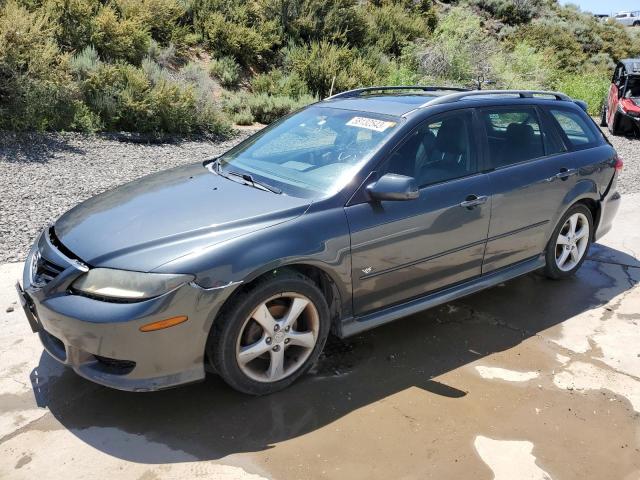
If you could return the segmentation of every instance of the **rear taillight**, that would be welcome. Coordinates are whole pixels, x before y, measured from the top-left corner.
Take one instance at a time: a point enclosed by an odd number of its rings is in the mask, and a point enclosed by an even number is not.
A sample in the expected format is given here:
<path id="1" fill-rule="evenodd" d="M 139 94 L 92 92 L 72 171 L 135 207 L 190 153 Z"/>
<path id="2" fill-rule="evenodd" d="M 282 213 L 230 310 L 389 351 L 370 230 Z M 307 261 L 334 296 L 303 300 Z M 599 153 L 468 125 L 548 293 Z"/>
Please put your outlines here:
<path id="1" fill-rule="evenodd" d="M 620 156 L 616 155 L 615 160 L 614 166 L 615 170 L 619 172 L 623 169 L 624 163 Z"/>

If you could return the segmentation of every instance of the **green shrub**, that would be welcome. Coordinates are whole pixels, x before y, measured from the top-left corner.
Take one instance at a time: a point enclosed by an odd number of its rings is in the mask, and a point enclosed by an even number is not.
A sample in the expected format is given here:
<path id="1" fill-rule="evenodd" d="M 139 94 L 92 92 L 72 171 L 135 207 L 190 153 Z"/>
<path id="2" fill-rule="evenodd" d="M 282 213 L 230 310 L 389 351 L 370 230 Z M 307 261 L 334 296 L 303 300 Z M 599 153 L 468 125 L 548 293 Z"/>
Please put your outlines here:
<path id="1" fill-rule="evenodd" d="M 367 39 L 367 44 L 375 47 L 385 53 L 394 56 L 399 56 L 404 48 L 413 40 L 420 37 L 427 37 L 429 33 L 425 18 L 421 15 L 412 13 L 408 11 L 399 4 L 395 3 L 384 4 L 381 8 L 371 8 L 369 11 L 369 25 Z"/>
<path id="2" fill-rule="evenodd" d="M 334 43 L 352 46 L 360 46 L 365 44 L 367 27 L 366 9 L 359 7 L 357 0 L 295 0 L 284 3 L 279 0 L 263 2 L 262 17 L 275 19 L 283 31 L 285 37 L 292 39 L 295 43 L 306 43 L 325 40 Z"/>
<path id="3" fill-rule="evenodd" d="M 493 72 L 492 79 L 497 82 L 500 88 L 517 89 L 532 89 L 551 88 L 556 72 L 552 59 L 546 58 L 544 54 L 536 51 L 533 47 L 525 43 L 518 43 L 512 52 L 504 52 L 493 57 Z"/>
<path id="4" fill-rule="evenodd" d="M 393 68 L 390 68 L 389 73 L 386 77 L 382 83 L 386 85 L 394 86 L 397 85 L 414 85 L 419 84 L 421 79 L 421 75 L 415 71 L 407 67 L 398 65 L 394 65 Z"/>
<path id="5" fill-rule="evenodd" d="M 73 74 L 80 78 L 86 78 L 89 74 L 97 69 L 100 64 L 98 53 L 92 45 L 89 45 L 72 57 L 70 61 L 70 67 Z"/>
<path id="6" fill-rule="evenodd" d="M 240 76 L 240 67 L 232 57 L 223 57 L 216 59 L 212 59 L 209 68 L 209 73 L 220 81 L 223 86 L 229 88 L 236 87 L 238 84 Z"/>
<path id="7" fill-rule="evenodd" d="M 93 19 L 91 41 L 103 59 L 111 61 L 123 60 L 138 65 L 146 53 L 150 39 L 147 28 L 139 18 L 130 18 L 126 19 L 120 18 L 112 6 L 107 5 L 100 8 L 99 12 Z"/>
<path id="8" fill-rule="evenodd" d="M 169 71 L 161 65 L 156 62 L 149 57 L 146 57 L 142 62 L 141 67 L 144 72 L 152 85 L 156 85 L 162 82 L 167 82 L 172 81 L 172 77 Z"/>
<path id="9" fill-rule="evenodd" d="M 250 94 L 242 92 L 236 94 L 228 95 L 223 99 L 223 110 L 229 114 L 233 118 L 237 115 L 248 110 L 255 121 L 265 124 L 269 124 L 281 117 L 315 101 L 315 98 L 307 95 L 302 97 L 297 100 L 284 96 L 275 96 L 262 93 L 260 94 Z"/>
<path id="10" fill-rule="evenodd" d="M 194 132 L 223 133 L 228 130 L 228 126 L 215 106 L 198 92 L 195 81 L 181 83 L 161 79 L 156 85 L 152 83 L 143 69 L 124 64 L 106 65 L 101 66 L 83 83 L 85 101 L 89 107 L 101 120 L 105 129 L 157 133 L 190 133 Z"/>
<path id="11" fill-rule="evenodd" d="M 563 70 L 576 71 L 583 64 L 586 59 L 582 46 L 578 41 L 576 37 L 566 24 L 559 23 L 546 20 L 541 20 L 530 23 L 521 27 L 511 36 L 510 40 L 517 43 L 524 42 L 534 47 L 537 51 L 542 53 L 547 58 L 554 59 L 557 63 L 558 67 Z"/>
<path id="12" fill-rule="evenodd" d="M 173 43 L 169 43 L 169 45 L 165 47 L 160 46 L 156 41 L 152 39 L 149 44 L 147 52 L 147 57 L 154 61 L 159 65 L 166 68 L 167 67 L 173 66 L 178 63 L 176 49 Z"/>
<path id="13" fill-rule="evenodd" d="M 79 92 L 70 75 L 68 56 L 61 54 L 55 42 L 54 31 L 45 12 L 41 10 L 31 12 L 14 1 L 10 0 L 0 7 L 0 129 L 21 130 L 56 130 L 69 128 L 74 118 Z"/>
<path id="14" fill-rule="evenodd" d="M 541 2 L 537 0 L 472 0 L 470 3 L 488 12 L 506 24 L 513 25 L 525 23 L 531 20 L 536 12 L 540 7 Z"/>
<path id="15" fill-rule="evenodd" d="M 103 129 L 104 127 L 100 117 L 89 108 L 86 104 L 81 101 L 76 101 L 74 104 L 74 115 L 69 127 L 70 130 L 90 133 L 94 133 Z"/>
<path id="16" fill-rule="evenodd" d="M 285 65 L 288 69 L 299 76 L 306 84 L 310 92 L 318 97 L 323 98 L 329 94 L 333 82 L 333 92 L 347 90 L 358 86 L 375 84 L 380 77 L 379 73 L 354 50 L 324 42 L 314 42 L 309 46 L 297 46 L 291 47 L 286 51 Z"/>
<path id="17" fill-rule="evenodd" d="M 277 68 L 268 72 L 255 75 L 252 80 L 251 84 L 251 88 L 254 93 L 262 93 L 271 95 L 288 96 L 297 99 L 310 93 L 306 84 L 297 73 L 286 74 Z"/>
<path id="18" fill-rule="evenodd" d="M 56 26 L 56 38 L 59 45 L 63 50 L 68 51 L 80 50 L 88 46 L 91 39 L 92 29 L 92 19 L 97 12 L 100 4 L 97 0 L 46 0 L 43 4 L 43 8 L 46 12 L 51 24 Z"/>
<path id="19" fill-rule="evenodd" d="M 179 71 L 179 75 L 182 81 L 191 86 L 196 91 L 199 96 L 203 96 L 210 97 L 216 84 L 210 77 L 208 72 L 201 64 L 194 62 L 190 62 Z"/>
<path id="20" fill-rule="evenodd" d="M 210 49 L 220 55 L 234 57 L 245 65 L 264 62 L 271 52 L 280 42 L 278 27 L 274 21 L 269 20 L 253 23 L 246 6 L 240 5 L 235 7 L 232 18 L 227 18 L 221 11 L 214 11 L 207 15 L 202 23 L 203 35 L 204 40 Z"/>
<path id="21" fill-rule="evenodd" d="M 232 122 L 238 125 L 248 126 L 254 124 L 254 118 L 250 110 L 246 108 L 232 115 Z"/>
<path id="22" fill-rule="evenodd" d="M 588 110 L 591 115 L 596 116 L 600 114 L 603 103 L 607 95 L 610 83 L 610 79 L 606 74 L 594 73 L 584 73 L 562 76 L 557 82 L 555 86 L 557 90 L 565 93 L 574 98 L 587 102 L 588 106 Z"/>
<path id="23" fill-rule="evenodd" d="M 150 32 L 151 36 L 162 44 L 166 44 L 170 41 L 173 30 L 178 21 L 186 12 L 185 2 L 177 0 L 116 0 L 117 5 L 122 13 L 123 18 L 133 20 L 140 23 L 146 30 Z"/>
<path id="24" fill-rule="evenodd" d="M 490 73 L 492 57 L 498 49 L 496 41 L 488 35 L 483 28 L 479 17 L 470 9 L 463 7 L 455 7 L 450 9 L 448 13 L 442 17 L 429 43 L 421 54 L 421 65 L 424 74 L 429 77 L 446 80 L 448 82 L 467 84 L 473 82 L 480 76 L 486 76 Z"/>

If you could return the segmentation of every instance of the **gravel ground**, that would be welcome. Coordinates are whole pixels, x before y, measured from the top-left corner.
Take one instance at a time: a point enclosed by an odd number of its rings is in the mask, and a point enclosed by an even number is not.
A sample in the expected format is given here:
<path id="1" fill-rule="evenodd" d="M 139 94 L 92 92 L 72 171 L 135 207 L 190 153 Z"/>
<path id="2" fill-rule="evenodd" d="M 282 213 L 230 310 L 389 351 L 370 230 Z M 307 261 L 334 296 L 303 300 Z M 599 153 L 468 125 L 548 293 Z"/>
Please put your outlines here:
<path id="1" fill-rule="evenodd" d="M 179 165 L 194 162 L 225 151 L 255 130 L 242 129 L 236 138 L 220 142 L 192 140 L 161 144 L 146 144 L 123 142 L 112 136 L 90 136 L 78 134 L 22 134 L 0 133 L 0 257 L 0 263 L 23 260 L 37 233 L 46 223 L 54 220 L 72 206 L 100 192 L 147 174 Z M 640 140 L 608 136 L 626 163 L 619 185 L 622 193 L 640 192 Z"/>
<path id="2" fill-rule="evenodd" d="M 242 129 L 234 139 L 218 142 L 207 140 L 195 141 L 191 140 L 159 144 L 145 144 L 119 141 L 115 136 L 102 135 L 96 136 L 77 134 L 22 134 L 0 133 L 0 263 L 23 260 L 40 229 L 47 223 L 54 220 L 74 205 L 103 191 L 145 175 L 165 169 L 202 160 L 225 151 L 256 130 Z"/>
<path id="3" fill-rule="evenodd" d="M 620 137 L 611 135 L 605 128 L 603 130 L 624 162 L 624 168 L 620 176 L 618 185 L 620 193 L 636 193 L 640 192 L 640 139 Z"/>

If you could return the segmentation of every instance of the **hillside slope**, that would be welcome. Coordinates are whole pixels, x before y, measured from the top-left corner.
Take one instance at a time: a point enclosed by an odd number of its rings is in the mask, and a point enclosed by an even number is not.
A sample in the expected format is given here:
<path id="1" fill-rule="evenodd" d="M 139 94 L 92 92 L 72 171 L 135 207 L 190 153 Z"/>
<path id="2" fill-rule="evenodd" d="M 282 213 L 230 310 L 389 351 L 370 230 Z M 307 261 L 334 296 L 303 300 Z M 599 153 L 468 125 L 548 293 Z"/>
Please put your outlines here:
<path id="1" fill-rule="evenodd" d="M 226 133 L 230 124 L 268 123 L 299 106 L 338 91 L 362 85 L 434 83 L 473 85 L 478 79 L 491 80 L 497 87 L 558 89 L 588 101 L 593 114 L 598 112 L 615 60 L 640 54 L 640 37 L 614 22 L 602 22 L 572 7 L 561 7 L 556 0 L 463 0 L 450 2 L 425 0 L 226 0 L 0 0 L 0 130 L 27 130 L 130 131 L 160 133 Z"/>

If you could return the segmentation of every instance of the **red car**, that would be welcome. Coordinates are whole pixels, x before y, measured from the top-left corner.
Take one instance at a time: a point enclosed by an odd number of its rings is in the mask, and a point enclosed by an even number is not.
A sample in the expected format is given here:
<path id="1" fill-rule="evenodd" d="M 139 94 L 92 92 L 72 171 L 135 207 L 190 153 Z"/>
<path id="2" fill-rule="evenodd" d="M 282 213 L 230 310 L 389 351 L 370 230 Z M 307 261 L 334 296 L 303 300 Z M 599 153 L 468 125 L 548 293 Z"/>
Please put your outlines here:
<path id="1" fill-rule="evenodd" d="M 601 125 L 607 127 L 613 135 L 640 135 L 640 59 L 629 59 L 620 61 L 616 67 L 610 88 L 608 97 L 604 103 L 602 111 Z"/>

